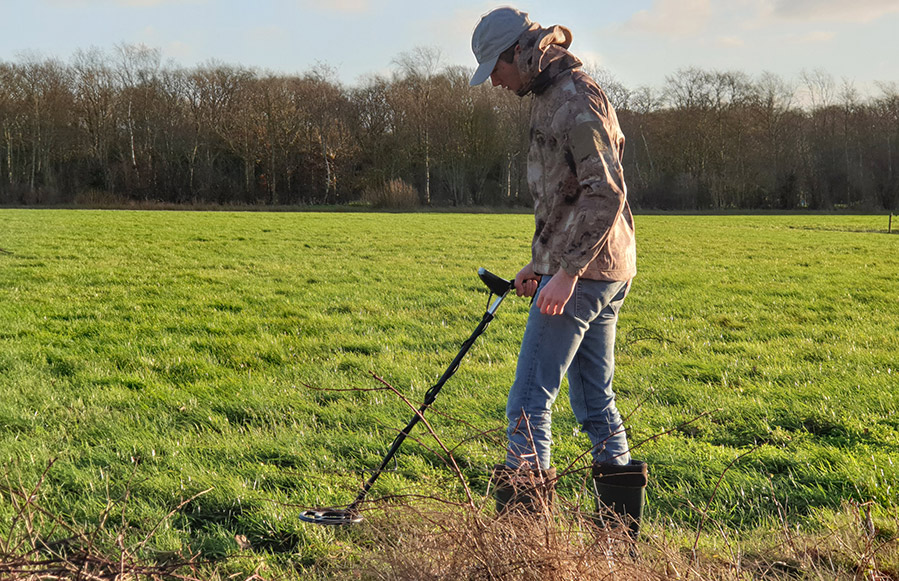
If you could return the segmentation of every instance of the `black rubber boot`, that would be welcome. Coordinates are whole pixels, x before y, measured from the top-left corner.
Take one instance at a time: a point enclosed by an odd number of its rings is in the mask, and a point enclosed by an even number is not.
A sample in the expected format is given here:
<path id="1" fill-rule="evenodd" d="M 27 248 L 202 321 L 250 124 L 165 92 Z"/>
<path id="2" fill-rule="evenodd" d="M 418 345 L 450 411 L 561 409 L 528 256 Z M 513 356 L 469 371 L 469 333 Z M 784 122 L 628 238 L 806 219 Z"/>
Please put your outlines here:
<path id="1" fill-rule="evenodd" d="M 593 481 L 597 513 L 590 516 L 597 525 L 603 527 L 619 520 L 627 526 L 630 537 L 635 540 L 638 536 L 645 500 L 645 490 L 648 479 L 648 469 L 646 463 L 641 461 L 633 461 L 626 465 L 618 465 L 593 463 Z"/>
<path id="2" fill-rule="evenodd" d="M 494 486 L 497 514 L 502 515 L 508 512 L 516 512 L 526 514 L 534 514 L 551 511 L 554 503 L 556 475 L 556 469 L 552 467 L 546 470 L 527 468 L 514 469 L 502 464 L 496 464 L 491 479 Z"/>

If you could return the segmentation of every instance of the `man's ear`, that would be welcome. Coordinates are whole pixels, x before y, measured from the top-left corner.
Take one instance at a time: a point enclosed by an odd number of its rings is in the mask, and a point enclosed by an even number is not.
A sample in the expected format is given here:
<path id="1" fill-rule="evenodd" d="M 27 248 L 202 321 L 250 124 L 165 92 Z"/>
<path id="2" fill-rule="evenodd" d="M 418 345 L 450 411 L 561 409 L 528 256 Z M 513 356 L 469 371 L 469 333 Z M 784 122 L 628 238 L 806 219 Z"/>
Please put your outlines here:
<path id="1" fill-rule="evenodd" d="M 520 44 L 516 44 L 514 48 L 512 64 L 516 65 L 517 66 L 518 59 L 522 51 L 521 45 Z"/>

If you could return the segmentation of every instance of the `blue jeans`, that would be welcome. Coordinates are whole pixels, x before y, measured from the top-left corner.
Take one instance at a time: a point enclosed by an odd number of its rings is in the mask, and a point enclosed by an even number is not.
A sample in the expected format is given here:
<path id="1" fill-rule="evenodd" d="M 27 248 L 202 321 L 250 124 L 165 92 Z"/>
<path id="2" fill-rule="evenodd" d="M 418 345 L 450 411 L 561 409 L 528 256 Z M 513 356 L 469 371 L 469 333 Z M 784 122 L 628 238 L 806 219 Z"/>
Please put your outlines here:
<path id="1" fill-rule="evenodd" d="M 624 465 L 630 461 L 627 440 L 615 400 L 612 384 L 614 372 L 614 344 L 618 312 L 629 290 L 630 282 L 611 282 L 581 279 L 578 283 L 562 314 L 553 316 L 542 314 L 536 306 L 536 296 L 531 306 L 518 360 L 515 380 L 509 392 L 506 412 L 509 423 L 507 434 L 509 442 L 506 464 L 513 469 L 523 464 L 546 469 L 550 467 L 551 429 L 552 406 L 560 390 L 563 377 L 567 373 L 569 381 L 569 399 L 576 419 L 591 440 L 593 461 Z M 544 275 L 538 288 L 538 294 L 551 277 Z"/>

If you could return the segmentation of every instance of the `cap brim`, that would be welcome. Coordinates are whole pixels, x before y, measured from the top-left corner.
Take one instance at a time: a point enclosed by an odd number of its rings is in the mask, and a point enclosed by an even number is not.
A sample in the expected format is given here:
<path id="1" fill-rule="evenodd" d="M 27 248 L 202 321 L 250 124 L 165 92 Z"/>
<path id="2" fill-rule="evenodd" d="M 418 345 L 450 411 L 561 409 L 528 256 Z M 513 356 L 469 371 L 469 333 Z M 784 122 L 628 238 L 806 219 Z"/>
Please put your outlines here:
<path id="1" fill-rule="evenodd" d="M 470 86 L 476 86 L 485 82 L 491 75 L 496 65 L 499 56 L 496 57 L 483 62 L 477 68 L 470 81 Z"/>

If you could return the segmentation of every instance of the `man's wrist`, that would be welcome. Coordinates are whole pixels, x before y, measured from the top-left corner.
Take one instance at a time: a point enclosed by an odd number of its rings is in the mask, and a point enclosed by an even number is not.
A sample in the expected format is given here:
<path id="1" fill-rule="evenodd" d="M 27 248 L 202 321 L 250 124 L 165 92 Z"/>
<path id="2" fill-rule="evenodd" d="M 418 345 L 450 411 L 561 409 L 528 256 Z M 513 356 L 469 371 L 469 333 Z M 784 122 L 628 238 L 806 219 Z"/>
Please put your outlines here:
<path id="1" fill-rule="evenodd" d="M 574 279 L 578 279 L 582 270 L 570 264 L 563 260 L 560 265 L 559 272 L 563 272 L 569 277 Z"/>
<path id="2" fill-rule="evenodd" d="M 558 279 L 562 282 L 566 282 L 572 286 L 576 283 L 579 278 L 579 275 L 573 275 L 563 269 L 559 269 L 554 277 Z"/>

